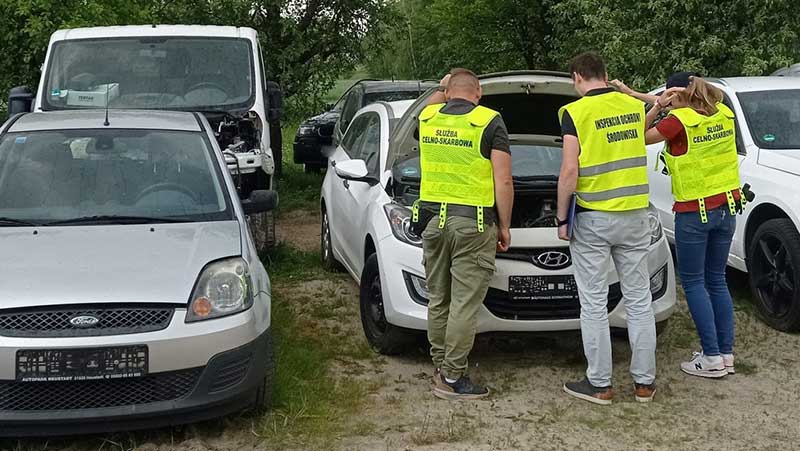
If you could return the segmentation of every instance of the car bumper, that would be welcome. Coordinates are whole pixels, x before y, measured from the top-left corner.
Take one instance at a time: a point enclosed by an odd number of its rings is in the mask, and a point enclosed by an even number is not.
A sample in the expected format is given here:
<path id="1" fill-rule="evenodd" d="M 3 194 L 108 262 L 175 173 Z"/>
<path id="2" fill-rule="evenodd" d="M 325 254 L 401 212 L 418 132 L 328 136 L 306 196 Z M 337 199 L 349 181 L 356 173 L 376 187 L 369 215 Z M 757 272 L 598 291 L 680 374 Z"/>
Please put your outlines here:
<path id="1" fill-rule="evenodd" d="M 387 321 L 393 325 L 409 329 L 423 330 L 427 329 L 427 308 L 419 298 L 415 301 L 407 279 L 408 274 L 423 276 L 421 249 L 398 243 L 391 235 L 379 247 L 385 251 L 379 253 L 383 301 Z M 538 317 L 534 319 L 510 319 L 508 312 L 500 313 L 492 297 L 507 296 L 509 275 L 572 275 L 572 267 L 551 271 L 538 268 L 531 263 L 498 259 L 496 272 L 492 280 L 487 298 L 479 310 L 477 329 L 478 333 L 491 332 L 530 332 L 580 330 L 579 309 L 574 309 L 574 314 L 554 315 L 557 319 Z M 676 302 L 675 274 L 670 249 L 664 237 L 651 247 L 648 259 L 648 266 L 651 277 L 664 270 L 664 287 L 653 295 L 653 308 L 656 321 L 661 322 L 670 317 L 674 311 Z M 615 302 L 610 300 L 609 323 L 612 328 L 627 328 L 624 304 L 620 293 Z M 618 289 L 618 278 L 613 270 L 609 275 L 610 293 Z M 507 308 L 509 301 L 506 297 L 503 301 Z"/>
<path id="2" fill-rule="evenodd" d="M 5 338 L 0 349 L 4 368 L 14 370 L 16 349 L 53 348 L 58 340 L 58 348 L 112 346 L 123 344 L 147 345 L 149 352 L 149 373 L 144 377 L 101 381 L 19 383 L 7 374 L 0 379 L 0 436 L 70 435 L 79 433 L 119 431 L 182 424 L 219 417 L 252 405 L 254 390 L 261 384 L 270 365 L 271 345 L 269 329 L 258 331 L 254 328 L 254 316 L 251 310 L 244 313 L 206 322 L 215 329 L 206 334 L 184 335 L 180 333 L 201 323 L 185 324 L 186 328 L 171 327 L 159 332 L 119 336 L 48 339 L 25 339 L 25 345 L 9 347 L 6 342 L 21 340 Z M 173 320 L 183 323 L 183 315 L 175 313 Z"/>
<path id="3" fill-rule="evenodd" d="M 322 153 L 322 145 L 319 139 L 315 138 L 307 138 L 296 138 L 293 144 L 293 159 L 296 164 L 303 164 L 316 165 L 322 167 L 327 165 L 327 158 Z"/>

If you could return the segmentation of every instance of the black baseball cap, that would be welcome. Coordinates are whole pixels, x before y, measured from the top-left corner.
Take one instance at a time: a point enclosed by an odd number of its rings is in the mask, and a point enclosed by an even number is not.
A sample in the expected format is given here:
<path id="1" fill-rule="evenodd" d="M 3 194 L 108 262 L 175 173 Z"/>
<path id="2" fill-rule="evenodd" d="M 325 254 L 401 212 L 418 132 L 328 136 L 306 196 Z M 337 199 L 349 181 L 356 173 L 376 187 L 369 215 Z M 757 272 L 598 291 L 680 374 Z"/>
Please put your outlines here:
<path id="1" fill-rule="evenodd" d="M 701 73 L 689 71 L 687 71 L 673 73 L 669 76 L 666 82 L 666 88 L 668 89 L 674 87 L 689 87 L 690 77 L 702 77 Z"/>

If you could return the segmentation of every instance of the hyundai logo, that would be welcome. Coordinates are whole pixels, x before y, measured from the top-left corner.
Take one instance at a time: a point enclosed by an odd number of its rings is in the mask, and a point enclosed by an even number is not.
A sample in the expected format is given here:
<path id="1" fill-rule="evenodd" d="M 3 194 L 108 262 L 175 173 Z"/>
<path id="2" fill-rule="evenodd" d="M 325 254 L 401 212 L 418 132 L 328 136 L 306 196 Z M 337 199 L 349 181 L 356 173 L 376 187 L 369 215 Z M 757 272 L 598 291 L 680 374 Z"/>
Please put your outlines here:
<path id="1" fill-rule="evenodd" d="M 101 320 L 95 316 L 91 315 L 79 315 L 73 317 L 69 320 L 70 324 L 71 324 L 77 328 L 91 328 L 96 326 Z"/>
<path id="2" fill-rule="evenodd" d="M 540 266 L 551 269 L 556 269 L 568 266 L 570 262 L 570 256 L 563 252 L 559 251 L 548 251 L 537 255 L 535 258 L 535 263 L 538 263 Z"/>

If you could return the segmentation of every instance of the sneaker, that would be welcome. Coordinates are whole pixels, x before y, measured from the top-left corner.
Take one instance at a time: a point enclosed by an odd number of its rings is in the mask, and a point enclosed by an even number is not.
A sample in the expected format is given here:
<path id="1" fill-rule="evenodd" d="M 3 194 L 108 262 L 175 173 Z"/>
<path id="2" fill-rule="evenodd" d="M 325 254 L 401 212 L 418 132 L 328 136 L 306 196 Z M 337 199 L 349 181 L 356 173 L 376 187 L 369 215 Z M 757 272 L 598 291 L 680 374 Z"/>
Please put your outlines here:
<path id="1" fill-rule="evenodd" d="M 735 374 L 734 363 L 734 355 L 732 354 L 722 354 L 723 361 L 727 374 Z"/>
<path id="2" fill-rule="evenodd" d="M 706 356 L 701 352 L 695 352 L 691 361 L 681 363 L 681 370 L 688 374 L 701 377 L 710 378 L 721 378 L 728 374 L 721 356 Z"/>
<path id="3" fill-rule="evenodd" d="M 635 398 L 637 402 L 646 403 L 652 401 L 656 392 L 656 388 L 655 383 L 647 385 L 635 383 Z"/>
<path id="4" fill-rule="evenodd" d="M 440 371 L 436 378 L 436 382 L 433 389 L 433 394 L 440 399 L 451 400 L 471 400 L 484 398 L 489 395 L 489 390 L 486 388 L 471 382 L 467 376 L 463 376 L 453 383 L 448 382 Z"/>
<path id="5" fill-rule="evenodd" d="M 564 384 L 563 388 L 565 392 L 572 396 L 597 404 L 604 405 L 610 405 L 612 402 L 614 392 L 611 386 L 605 387 L 595 387 L 586 379 L 578 382 L 571 382 Z"/>

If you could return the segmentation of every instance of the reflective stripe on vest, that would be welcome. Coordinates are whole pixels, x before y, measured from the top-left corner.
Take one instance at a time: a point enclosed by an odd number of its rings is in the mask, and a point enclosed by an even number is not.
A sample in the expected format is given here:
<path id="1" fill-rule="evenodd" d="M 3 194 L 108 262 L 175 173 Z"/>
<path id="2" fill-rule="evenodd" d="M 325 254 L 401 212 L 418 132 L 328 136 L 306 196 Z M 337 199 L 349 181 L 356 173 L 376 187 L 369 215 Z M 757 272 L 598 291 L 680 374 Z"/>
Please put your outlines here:
<path id="1" fill-rule="evenodd" d="M 439 112 L 445 105 L 435 104 L 426 107 L 420 114 L 420 161 L 421 173 L 420 200 L 444 204 L 455 204 L 478 207 L 493 207 L 495 202 L 493 172 L 491 162 L 481 154 L 481 143 L 483 132 L 489 124 L 499 113 L 479 105 L 466 115 L 450 115 Z M 444 226 L 445 214 L 440 213 L 440 226 Z M 478 219 L 482 218 L 482 209 L 478 209 Z M 483 229 L 482 221 L 479 221 L 479 230 Z"/>
<path id="2" fill-rule="evenodd" d="M 672 191 L 676 201 L 683 202 L 697 200 L 739 189 L 740 183 L 738 166 L 739 162 L 736 146 L 734 115 L 732 111 L 722 103 L 717 103 L 718 112 L 711 116 L 705 116 L 696 112 L 690 108 L 682 108 L 671 111 L 670 115 L 676 117 L 683 125 L 686 132 L 688 148 L 685 154 L 678 156 L 673 156 L 665 149 L 663 156 L 672 179 Z"/>
<path id="3" fill-rule="evenodd" d="M 646 208 L 649 204 L 649 188 L 647 174 L 647 159 L 644 139 L 645 127 L 645 111 L 642 102 L 621 93 L 612 92 L 593 96 L 586 96 L 561 108 L 559 112 L 559 119 L 563 118 L 563 112 L 567 110 L 575 125 L 580 145 L 579 166 L 579 175 L 576 190 L 578 204 L 589 209 L 601 211 L 626 211 Z"/>

